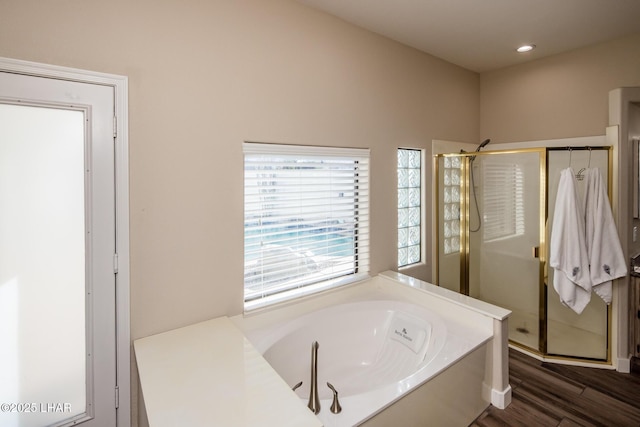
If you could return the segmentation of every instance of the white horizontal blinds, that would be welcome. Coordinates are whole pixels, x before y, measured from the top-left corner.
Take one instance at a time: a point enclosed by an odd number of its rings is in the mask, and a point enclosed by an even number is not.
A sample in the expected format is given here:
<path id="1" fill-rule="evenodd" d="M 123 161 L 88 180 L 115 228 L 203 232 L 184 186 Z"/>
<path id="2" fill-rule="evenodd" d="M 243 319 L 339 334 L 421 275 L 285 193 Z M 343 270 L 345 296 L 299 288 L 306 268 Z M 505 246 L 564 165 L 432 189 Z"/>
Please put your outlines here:
<path id="1" fill-rule="evenodd" d="M 245 302 L 342 276 L 369 271 L 369 150 L 294 146 L 253 143 L 244 143 L 245 183 L 244 270 Z"/>
<path id="2" fill-rule="evenodd" d="M 489 241 L 498 239 L 518 236 L 524 234 L 525 229 L 524 220 L 524 171 L 521 165 L 513 163 L 492 163 L 484 162 L 483 167 L 483 180 L 484 240 Z"/>

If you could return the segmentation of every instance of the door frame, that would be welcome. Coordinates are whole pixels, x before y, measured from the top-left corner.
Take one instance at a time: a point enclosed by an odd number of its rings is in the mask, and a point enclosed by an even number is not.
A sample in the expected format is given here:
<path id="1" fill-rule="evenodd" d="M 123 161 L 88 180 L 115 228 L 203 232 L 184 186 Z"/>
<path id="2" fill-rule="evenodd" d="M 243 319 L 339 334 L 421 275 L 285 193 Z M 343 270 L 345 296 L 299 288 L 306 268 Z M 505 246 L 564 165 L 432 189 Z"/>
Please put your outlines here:
<path id="1" fill-rule="evenodd" d="M 129 168 L 128 113 L 128 77 L 117 75 L 0 57 L 0 72 L 5 72 L 108 86 L 112 87 L 114 91 L 115 189 L 116 213 L 115 211 L 116 249 L 117 258 L 113 258 L 116 281 L 116 394 L 113 401 L 118 403 L 116 407 L 117 426 L 129 427 L 131 423 L 131 383 L 130 378 L 131 358 L 130 321 L 130 259 L 129 236 Z"/>

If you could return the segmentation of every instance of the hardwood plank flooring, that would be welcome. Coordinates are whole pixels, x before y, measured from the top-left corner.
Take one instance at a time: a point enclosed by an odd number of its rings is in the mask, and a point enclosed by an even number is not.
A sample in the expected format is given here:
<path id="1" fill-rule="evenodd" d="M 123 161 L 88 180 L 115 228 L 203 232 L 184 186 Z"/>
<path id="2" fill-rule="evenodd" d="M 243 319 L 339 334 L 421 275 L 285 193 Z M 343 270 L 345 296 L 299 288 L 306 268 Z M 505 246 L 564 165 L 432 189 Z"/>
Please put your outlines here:
<path id="1" fill-rule="evenodd" d="M 634 362 L 631 374 L 625 374 L 610 370 L 553 364 L 539 361 L 510 348 L 509 366 L 512 391 L 512 402 L 504 411 L 491 406 L 472 423 L 470 427 L 592 427 L 640 427 L 640 370 Z"/>

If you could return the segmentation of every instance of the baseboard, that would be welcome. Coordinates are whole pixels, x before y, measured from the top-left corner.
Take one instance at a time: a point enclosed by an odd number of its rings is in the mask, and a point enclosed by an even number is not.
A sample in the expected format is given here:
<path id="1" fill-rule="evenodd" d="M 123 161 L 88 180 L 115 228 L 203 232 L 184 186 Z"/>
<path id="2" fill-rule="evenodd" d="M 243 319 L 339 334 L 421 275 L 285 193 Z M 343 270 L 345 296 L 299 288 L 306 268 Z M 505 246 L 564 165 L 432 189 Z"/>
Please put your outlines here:
<path id="1" fill-rule="evenodd" d="M 630 373 L 631 371 L 631 361 L 630 357 L 626 357 L 628 358 L 618 358 L 617 361 L 617 371 L 623 373 Z"/>
<path id="2" fill-rule="evenodd" d="M 512 389 L 509 384 L 505 389 L 501 391 L 492 388 L 491 399 L 491 404 L 495 407 L 499 409 L 504 409 L 511 403 L 512 397 Z"/>

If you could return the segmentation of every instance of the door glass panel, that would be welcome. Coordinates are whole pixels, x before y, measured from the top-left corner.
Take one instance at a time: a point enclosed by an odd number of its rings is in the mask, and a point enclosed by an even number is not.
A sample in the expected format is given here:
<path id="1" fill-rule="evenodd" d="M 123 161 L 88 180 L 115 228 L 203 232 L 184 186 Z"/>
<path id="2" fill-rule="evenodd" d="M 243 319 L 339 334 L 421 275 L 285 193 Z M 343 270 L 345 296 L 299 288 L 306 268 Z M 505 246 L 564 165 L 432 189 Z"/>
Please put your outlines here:
<path id="1" fill-rule="evenodd" d="M 539 278 L 540 260 L 534 256 L 534 248 L 540 247 L 540 152 L 523 152 L 519 153 L 499 153 L 476 156 L 471 162 L 470 171 L 473 175 L 469 191 L 469 296 L 512 310 L 509 320 L 509 337 L 511 341 L 539 350 L 539 336 L 540 282 Z"/>
<path id="2" fill-rule="evenodd" d="M 581 314 L 577 314 L 571 309 L 563 305 L 553 287 L 554 268 L 548 268 L 547 305 L 548 330 L 547 345 L 548 354 L 592 359 L 607 360 L 607 346 L 608 316 L 607 307 L 603 300 L 593 292 L 589 303 Z M 549 236 L 553 227 L 552 220 L 554 215 L 560 172 L 570 166 L 576 175 L 577 190 L 580 198 L 584 197 L 584 186 L 583 173 L 585 168 L 599 168 L 604 180 L 608 182 L 608 150 L 576 150 L 564 151 L 550 151 L 548 163 L 549 189 L 548 203 Z"/>
<path id="3" fill-rule="evenodd" d="M 5 104 L 0 104 L 0 344 L 0 402 L 14 405 L 11 411 L 0 413 L 0 425 L 40 427 L 76 417 L 87 412 L 87 369 L 88 351 L 85 322 L 87 317 L 86 298 L 85 202 L 84 111 Z"/>

